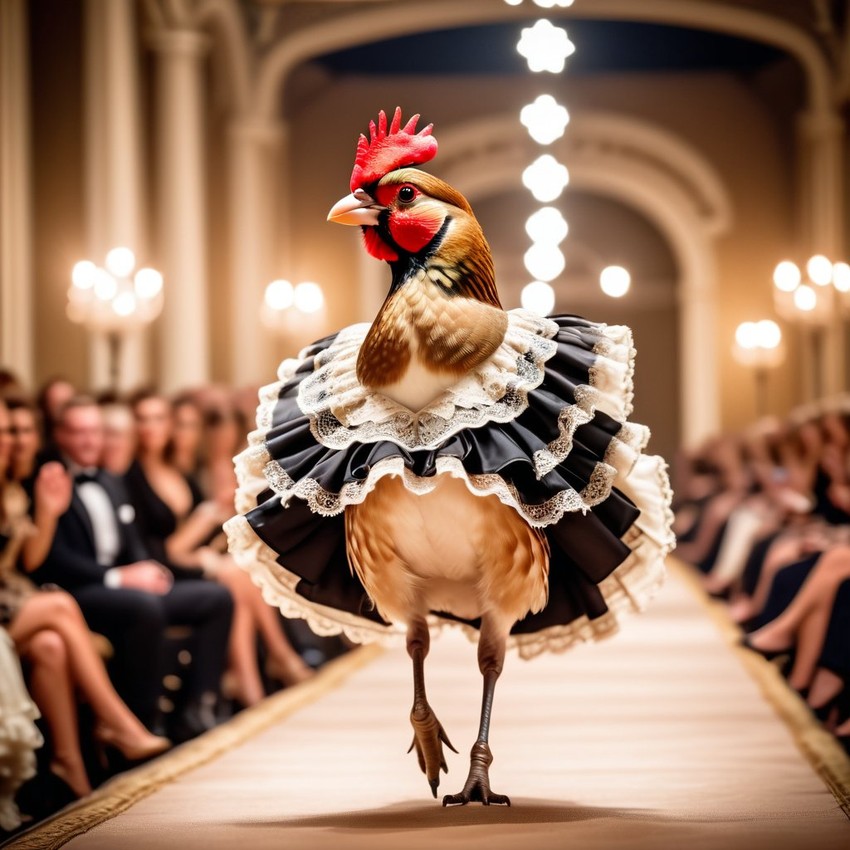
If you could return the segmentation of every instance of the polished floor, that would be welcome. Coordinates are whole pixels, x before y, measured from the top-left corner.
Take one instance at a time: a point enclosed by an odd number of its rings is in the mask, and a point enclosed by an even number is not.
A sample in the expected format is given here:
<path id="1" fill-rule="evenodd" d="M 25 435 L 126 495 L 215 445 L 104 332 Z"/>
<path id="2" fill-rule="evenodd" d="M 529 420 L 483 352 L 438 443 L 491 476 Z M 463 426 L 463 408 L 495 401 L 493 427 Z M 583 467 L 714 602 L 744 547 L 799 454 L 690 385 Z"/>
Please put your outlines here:
<path id="1" fill-rule="evenodd" d="M 194 769 L 185 772 L 117 815 L 63 844 L 70 850 L 285 848 L 400 850 L 443 847 L 487 850 L 633 848 L 819 848 L 850 848 L 850 822 L 743 660 L 686 576 L 677 568 L 647 613 L 627 620 L 621 633 L 610 641 L 525 663 L 512 656 L 497 691 L 491 742 L 495 758 L 491 771 L 493 790 L 511 795 L 513 807 L 443 808 L 432 797 L 409 746 L 410 670 L 403 647 L 380 652 L 338 684 L 316 688 L 318 698 Z M 450 771 L 439 792 L 458 792 L 466 773 L 465 754 L 475 737 L 480 689 L 473 645 L 455 631 L 436 640 L 427 668 L 430 701 L 461 755 L 448 754 Z M 39 846 L 35 833 L 27 846 Z"/>

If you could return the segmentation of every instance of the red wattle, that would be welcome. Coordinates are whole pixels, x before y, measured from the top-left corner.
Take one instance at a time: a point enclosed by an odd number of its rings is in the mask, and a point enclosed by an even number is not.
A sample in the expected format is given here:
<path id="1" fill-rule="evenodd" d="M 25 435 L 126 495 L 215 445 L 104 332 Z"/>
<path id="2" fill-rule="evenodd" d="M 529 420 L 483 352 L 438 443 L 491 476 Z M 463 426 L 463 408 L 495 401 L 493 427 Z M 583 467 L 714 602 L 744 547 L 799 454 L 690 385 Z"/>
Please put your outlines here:
<path id="1" fill-rule="evenodd" d="M 367 227 L 363 229 L 363 235 L 365 247 L 369 254 L 377 259 L 389 262 L 398 260 L 398 255 L 379 235 L 375 227 Z"/>
<path id="2" fill-rule="evenodd" d="M 389 228 L 394 241 L 403 249 L 413 254 L 417 253 L 427 246 L 438 232 L 443 222 L 442 216 L 425 215 L 412 210 L 408 212 L 396 211 L 391 215 L 389 222 Z"/>

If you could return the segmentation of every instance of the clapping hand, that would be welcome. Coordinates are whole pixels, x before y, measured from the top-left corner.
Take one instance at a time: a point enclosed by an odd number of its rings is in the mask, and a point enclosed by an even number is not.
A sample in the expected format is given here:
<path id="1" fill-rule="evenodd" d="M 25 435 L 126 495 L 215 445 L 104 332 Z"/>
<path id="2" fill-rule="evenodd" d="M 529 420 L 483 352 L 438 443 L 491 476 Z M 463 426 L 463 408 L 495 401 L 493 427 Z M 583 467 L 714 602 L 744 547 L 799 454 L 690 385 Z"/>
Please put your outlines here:
<path id="1" fill-rule="evenodd" d="M 60 462 L 52 461 L 43 465 L 39 470 L 35 480 L 34 489 L 34 498 L 37 511 L 41 510 L 52 516 L 57 517 L 65 513 L 68 509 L 72 500 L 73 486 L 71 478 Z"/>

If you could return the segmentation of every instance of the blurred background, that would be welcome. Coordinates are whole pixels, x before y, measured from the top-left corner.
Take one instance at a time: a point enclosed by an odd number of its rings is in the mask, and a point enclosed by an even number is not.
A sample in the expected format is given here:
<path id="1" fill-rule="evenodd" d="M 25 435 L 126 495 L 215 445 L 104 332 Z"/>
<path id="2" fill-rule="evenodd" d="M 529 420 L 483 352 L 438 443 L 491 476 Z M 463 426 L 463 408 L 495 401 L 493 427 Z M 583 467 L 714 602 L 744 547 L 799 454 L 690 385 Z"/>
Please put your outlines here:
<path id="1" fill-rule="evenodd" d="M 519 306 L 525 285 L 544 276 L 554 293 L 554 309 L 633 327 L 638 353 L 636 419 L 652 426 L 654 450 L 671 457 L 678 447 L 846 389 L 845 288 L 850 287 L 845 226 L 848 70 L 845 3 L 813 0 L 575 0 L 463 0 L 2 0 L 0 95 L 2 102 L 0 361 L 31 388 L 58 374 L 92 391 L 156 384 L 165 392 L 212 383 L 247 388 L 272 381 L 277 361 L 324 333 L 373 316 L 387 288 L 388 270 L 362 252 L 357 232 L 325 224 L 328 207 L 346 192 L 356 139 L 380 109 L 418 112 L 435 126 L 441 152 L 429 168 L 467 194 L 492 245 L 504 305 Z M 569 225 L 560 273 L 531 274 L 523 258 L 532 244 L 525 222 L 541 205 L 523 184 L 523 171 L 544 153 L 569 168 L 570 182 L 550 205 Z M 532 71 L 517 45 L 541 18 L 565 30 L 575 51 L 560 71 Z M 570 122 L 560 137 L 541 145 L 520 121 L 521 110 L 545 94 L 568 111 Z M 628 271 L 628 292 L 613 298 L 600 287 L 600 273 L 611 265 Z M 772 280 L 781 261 L 794 261 L 802 279 L 780 277 L 781 292 Z M 824 255 L 829 269 L 813 282 L 805 266 L 812 255 Z M 546 59 L 548 46 L 531 35 L 531 56 Z M 138 283 L 132 278 L 141 267 L 155 270 Z"/>

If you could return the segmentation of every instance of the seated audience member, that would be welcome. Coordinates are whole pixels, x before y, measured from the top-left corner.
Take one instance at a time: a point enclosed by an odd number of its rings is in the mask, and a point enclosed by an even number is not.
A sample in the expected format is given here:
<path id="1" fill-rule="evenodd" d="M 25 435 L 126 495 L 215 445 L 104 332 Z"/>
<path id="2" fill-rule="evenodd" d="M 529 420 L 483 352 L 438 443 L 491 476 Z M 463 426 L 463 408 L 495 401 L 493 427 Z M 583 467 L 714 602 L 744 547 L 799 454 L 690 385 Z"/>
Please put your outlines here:
<path id="1" fill-rule="evenodd" d="M 840 589 L 850 578 L 850 545 L 837 545 L 823 553 L 804 580 L 788 605 L 775 617 L 747 638 L 747 646 L 769 657 L 787 653 L 792 656 L 788 681 L 792 687 L 802 693 L 807 692 L 817 671 L 835 601 Z"/>
<path id="2" fill-rule="evenodd" d="M 46 463 L 34 481 L 34 520 L 28 515 L 26 494 L 20 484 L 5 479 L 12 441 L 3 436 L 8 432 L 9 414 L 0 400 L 0 624 L 30 668 L 30 688 L 49 730 L 51 745 L 50 770 L 67 784 L 77 797 L 92 791 L 79 744 L 75 692 L 78 688 L 91 706 L 96 719 L 95 736 L 100 744 L 113 746 L 129 759 L 147 758 L 162 752 L 170 746 L 169 740 L 151 734 L 116 694 L 77 604 L 69 594 L 58 589 L 40 591 L 15 568 L 21 554 L 34 565 L 46 554 L 58 517 L 70 507 L 72 484 L 65 470 L 57 463 Z"/>
<path id="3" fill-rule="evenodd" d="M 170 455 L 175 416 L 169 400 L 153 393 L 139 393 L 131 401 L 137 427 L 138 457 L 125 479 L 136 512 L 138 527 L 149 549 L 157 559 L 171 567 L 179 583 L 185 575 L 203 576 L 227 587 L 233 596 L 235 608 L 229 646 L 231 693 L 242 705 L 253 705 L 265 696 L 257 658 L 257 636 L 261 634 L 268 656 L 267 671 L 286 685 L 299 683 L 313 674 L 290 644 L 282 628 L 278 613 L 263 600 L 259 589 L 226 553 L 212 545 L 221 534 L 221 525 L 233 512 L 231 491 L 227 505 L 204 500 L 196 484 L 172 463 Z"/>
<path id="4" fill-rule="evenodd" d="M 689 517 L 687 523 L 679 523 L 677 533 L 684 534 L 677 546 L 677 552 L 680 557 L 697 567 L 704 573 L 710 572 L 718 555 L 723 533 L 732 513 L 746 498 L 752 482 L 744 461 L 743 443 L 738 436 L 726 435 L 711 445 L 711 462 L 717 489 L 711 489 L 701 498 L 690 505 L 693 515 Z"/>
<path id="5" fill-rule="evenodd" d="M 37 394 L 36 403 L 41 415 L 42 439 L 45 455 L 53 459 L 56 450 L 54 434 L 61 408 L 76 395 L 76 389 L 71 382 L 62 377 L 54 377 L 45 382 Z"/>
<path id="6" fill-rule="evenodd" d="M 172 464 L 198 488 L 201 472 L 204 417 L 200 406 L 191 393 L 181 393 L 172 400 L 173 427 L 170 445 L 170 457 Z"/>
<path id="7" fill-rule="evenodd" d="M 205 450 L 203 464 L 200 472 L 200 485 L 209 498 L 220 504 L 232 509 L 237 483 L 233 461 L 233 457 L 241 450 L 247 431 L 238 412 L 227 395 L 214 394 L 209 397 L 204 408 L 204 420 L 203 441 Z"/>
<path id="8" fill-rule="evenodd" d="M 745 434 L 746 460 L 752 483 L 748 494 L 730 515 L 724 529 L 714 564 L 703 580 L 707 590 L 715 595 L 728 596 L 736 590 L 736 604 L 739 611 L 742 605 L 738 588 L 742 581 L 749 557 L 754 547 L 762 541 L 768 541 L 765 551 L 765 556 L 786 527 L 798 526 L 811 510 L 812 501 L 805 491 L 805 484 L 796 476 L 791 475 L 787 466 L 781 465 L 779 447 L 783 437 L 783 429 L 777 421 L 761 421 Z"/>
<path id="9" fill-rule="evenodd" d="M 175 583 L 170 570 L 150 557 L 139 536 L 134 511 L 127 498 L 122 481 L 99 467 L 103 451 L 103 423 L 100 408 L 88 397 L 75 397 L 62 408 L 56 430 L 57 447 L 74 482 L 70 508 L 59 517 L 52 544 L 43 562 L 32 575 L 39 584 L 56 584 L 72 593 L 91 628 L 107 637 L 116 651 L 111 669 L 117 689 L 134 711 L 148 726 L 154 722 L 162 672 L 165 631 L 168 625 L 191 626 L 193 634 L 192 662 L 185 681 L 187 704 L 172 735 L 178 738 L 190 737 L 215 724 L 212 709 L 221 680 L 233 607 L 227 588 L 194 578 Z"/>
<path id="10" fill-rule="evenodd" d="M 132 411 L 129 405 L 119 402 L 111 402 L 101 405 L 104 427 L 104 440 L 102 461 L 101 465 L 109 472 L 120 477 L 126 474 L 134 460 L 136 449 L 136 428 Z"/>
<path id="11" fill-rule="evenodd" d="M 21 482 L 34 476 L 38 463 L 38 458 L 41 447 L 41 429 L 37 407 L 24 396 L 13 396 L 6 399 L 11 420 L 12 442 L 12 451 L 10 465 L 10 475 L 15 480 Z"/>
<path id="12" fill-rule="evenodd" d="M 725 527 L 716 527 L 709 547 L 721 553 L 715 563 L 715 572 L 726 567 L 722 580 L 731 593 L 730 613 L 749 633 L 741 642 L 769 659 L 778 658 L 790 687 L 796 690 L 845 747 L 850 749 L 850 498 L 850 419 L 845 398 L 824 409 L 814 406 L 794 412 L 782 426 L 770 428 L 762 446 L 751 442 L 746 463 L 756 487 L 746 501 L 733 511 Z M 753 511 L 753 504 L 769 522 L 759 527 L 754 521 L 747 529 L 739 520 L 743 511 Z M 684 503 L 690 513 L 686 520 L 700 524 L 700 506 L 691 498 Z M 734 557 L 723 560 L 723 551 L 730 551 L 730 538 L 737 538 Z"/>

